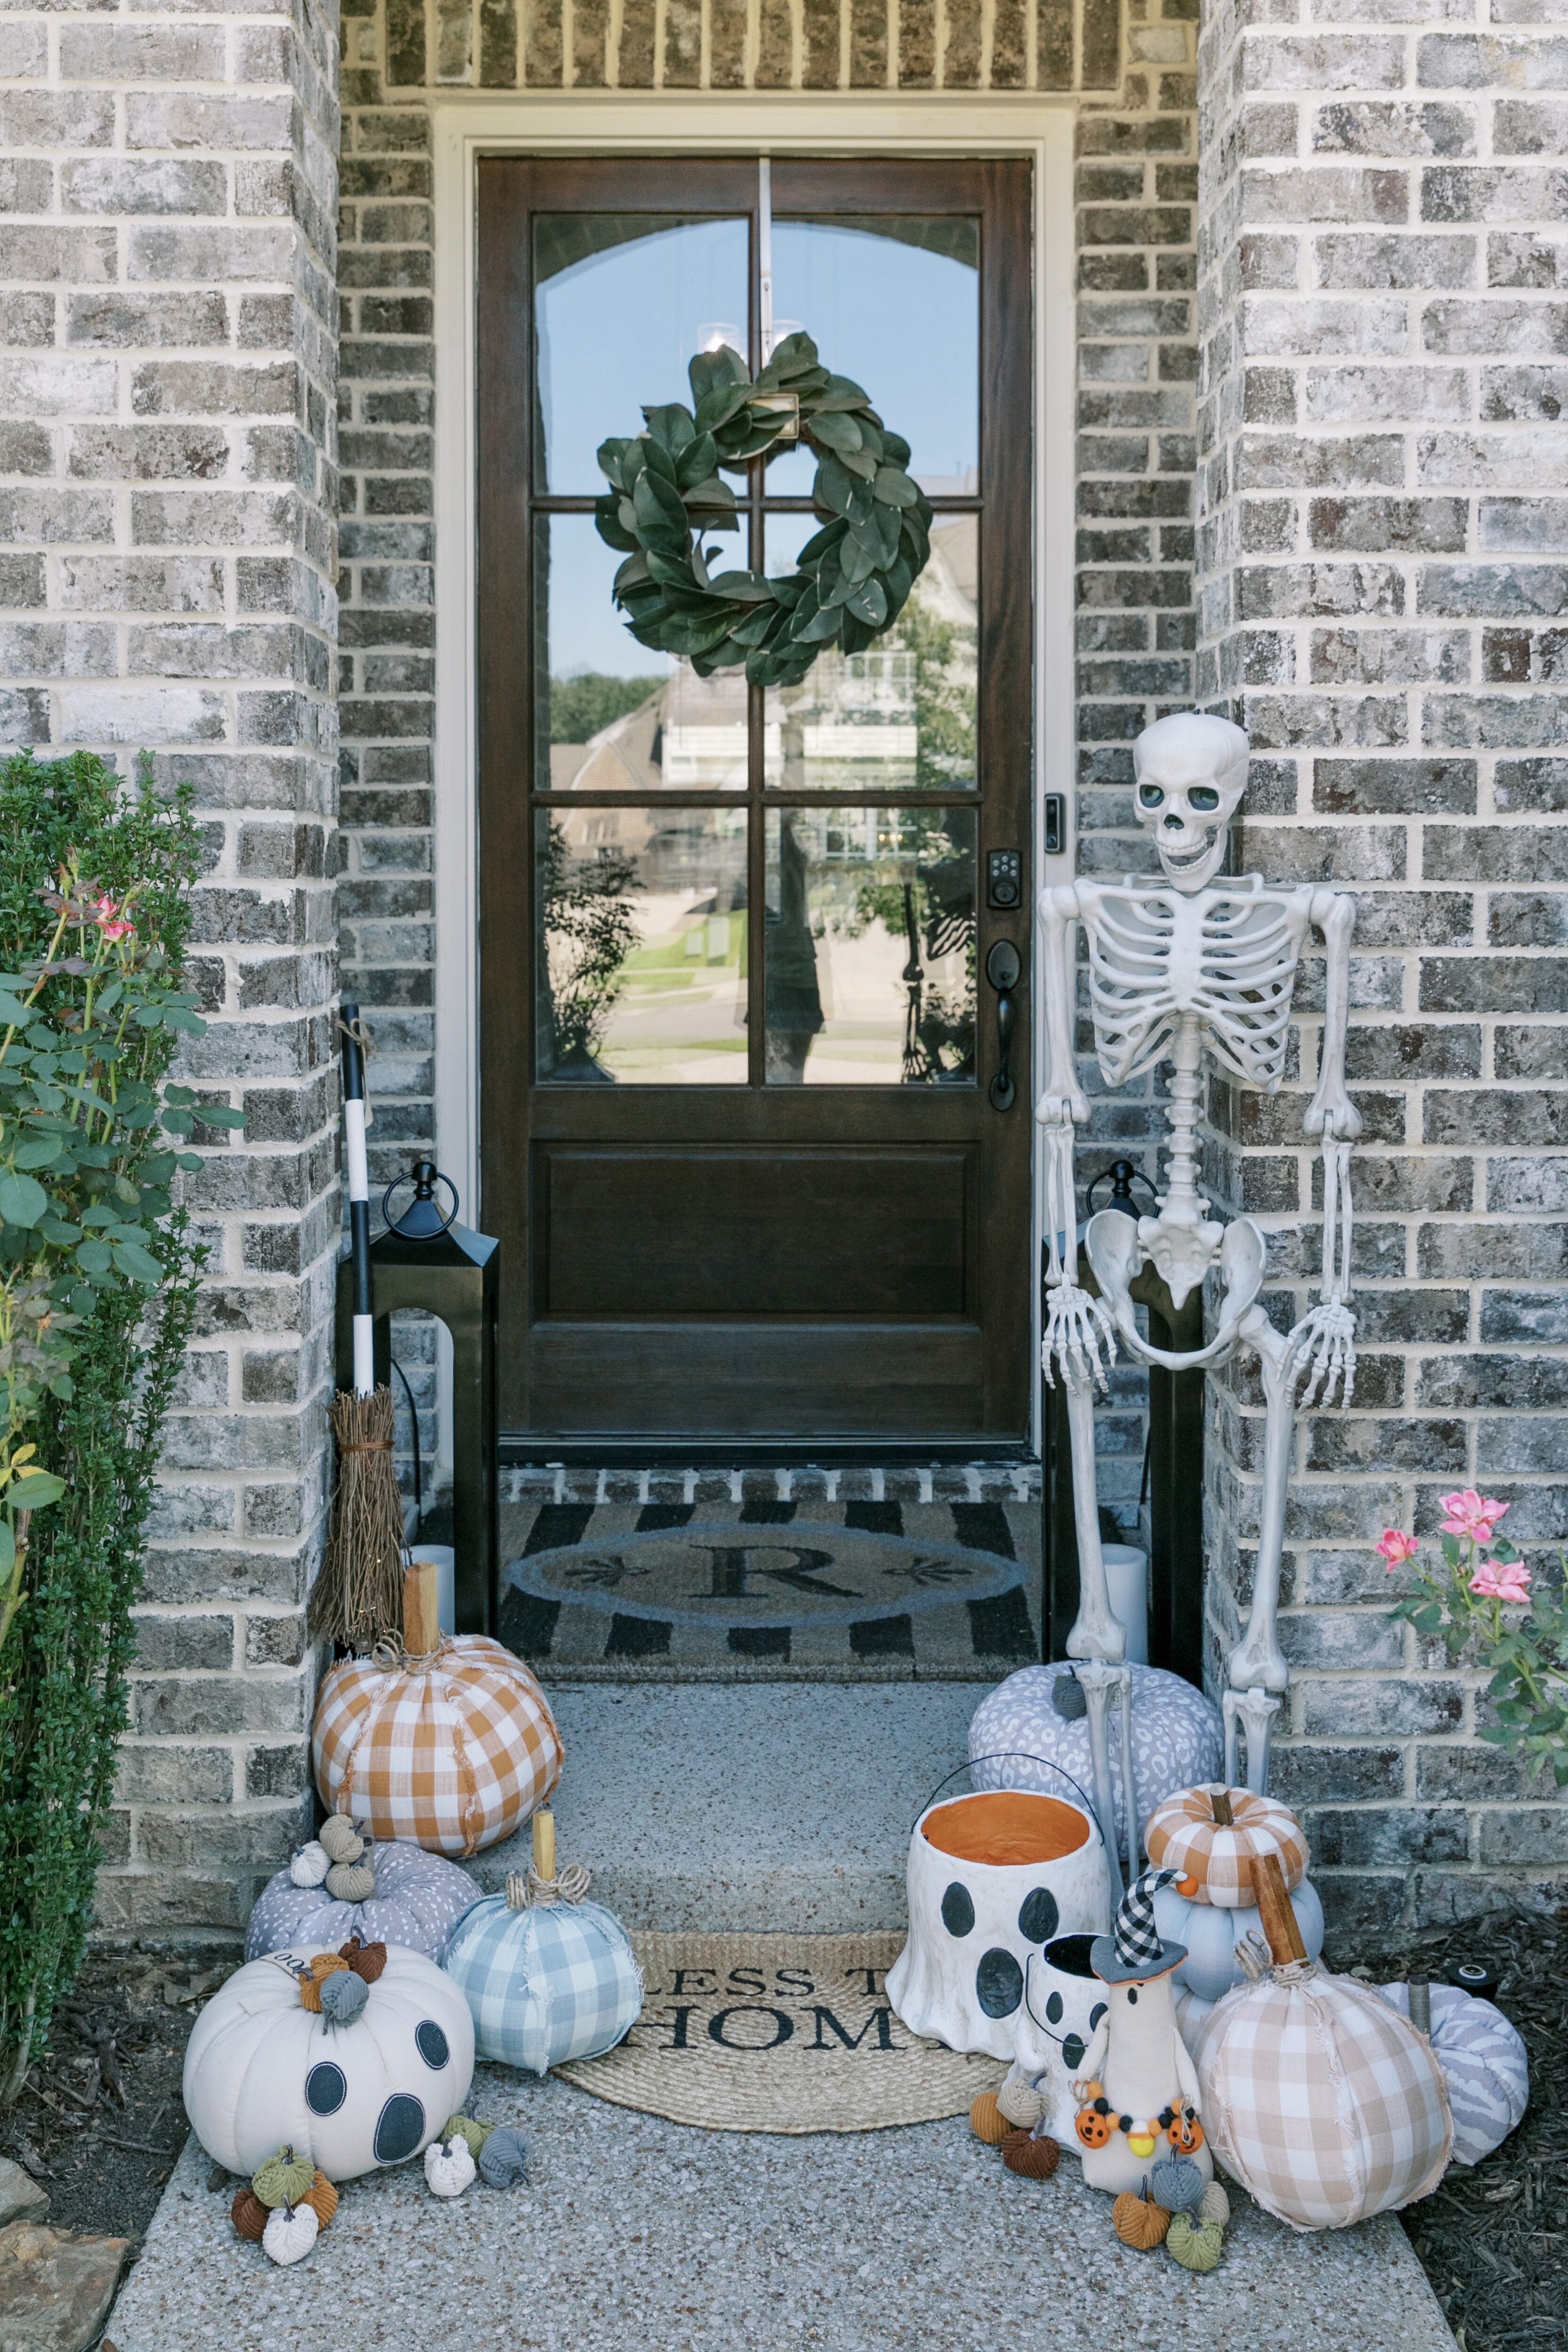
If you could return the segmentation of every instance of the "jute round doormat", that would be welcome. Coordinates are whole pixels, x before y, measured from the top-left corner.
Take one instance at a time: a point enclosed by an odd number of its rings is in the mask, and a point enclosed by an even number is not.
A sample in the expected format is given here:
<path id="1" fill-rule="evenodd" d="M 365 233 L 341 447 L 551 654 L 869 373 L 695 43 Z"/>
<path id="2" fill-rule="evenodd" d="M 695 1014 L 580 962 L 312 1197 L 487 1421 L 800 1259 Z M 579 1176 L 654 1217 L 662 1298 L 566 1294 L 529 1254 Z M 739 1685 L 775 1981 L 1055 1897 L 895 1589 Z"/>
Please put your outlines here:
<path id="1" fill-rule="evenodd" d="M 558 2074 L 606 2100 L 707 2128 L 795 2135 L 868 2130 L 930 2121 L 966 2112 L 977 2093 L 1000 2084 L 1006 2067 L 984 2056 L 964 2056 L 909 2032 L 889 2006 L 884 1978 L 903 1943 L 901 1935 L 823 1936 L 634 1933 L 632 1939 L 647 1980 L 643 2013 L 624 2043 L 601 2058 L 563 2063 Z"/>

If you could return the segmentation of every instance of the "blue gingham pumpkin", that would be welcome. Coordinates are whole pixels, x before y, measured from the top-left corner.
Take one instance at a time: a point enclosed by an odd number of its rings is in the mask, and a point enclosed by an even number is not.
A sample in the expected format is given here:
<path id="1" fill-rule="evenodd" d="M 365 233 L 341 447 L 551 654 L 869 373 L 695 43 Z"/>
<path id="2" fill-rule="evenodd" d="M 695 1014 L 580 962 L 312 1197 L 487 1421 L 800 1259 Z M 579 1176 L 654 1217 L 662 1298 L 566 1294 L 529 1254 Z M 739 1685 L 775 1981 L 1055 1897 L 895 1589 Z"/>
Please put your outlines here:
<path id="1" fill-rule="evenodd" d="M 542 2074 L 561 2062 L 602 2054 L 621 2042 L 640 2013 L 643 1998 L 642 1976 L 624 1928 L 611 1913 L 593 1902 L 539 1904 L 515 1909 L 500 1895 L 479 1901 L 459 1923 L 449 1940 L 443 1966 L 465 1992 L 473 2018 L 478 2055 Z"/>

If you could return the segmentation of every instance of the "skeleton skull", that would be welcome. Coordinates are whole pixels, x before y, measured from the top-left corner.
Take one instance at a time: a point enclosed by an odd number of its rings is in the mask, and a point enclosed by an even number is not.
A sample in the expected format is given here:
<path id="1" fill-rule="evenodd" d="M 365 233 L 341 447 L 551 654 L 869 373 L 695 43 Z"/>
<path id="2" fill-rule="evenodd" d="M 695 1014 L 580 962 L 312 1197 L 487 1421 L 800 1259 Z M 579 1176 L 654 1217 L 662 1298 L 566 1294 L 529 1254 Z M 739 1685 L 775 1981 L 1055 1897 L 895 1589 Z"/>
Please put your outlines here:
<path id="1" fill-rule="evenodd" d="M 1139 822 L 1150 828 L 1166 878 L 1183 892 L 1194 892 L 1208 883 L 1222 862 L 1227 823 L 1246 787 L 1249 741 L 1242 730 L 1219 717 L 1183 712 L 1161 719 L 1142 731 L 1134 744 L 1135 812 Z"/>

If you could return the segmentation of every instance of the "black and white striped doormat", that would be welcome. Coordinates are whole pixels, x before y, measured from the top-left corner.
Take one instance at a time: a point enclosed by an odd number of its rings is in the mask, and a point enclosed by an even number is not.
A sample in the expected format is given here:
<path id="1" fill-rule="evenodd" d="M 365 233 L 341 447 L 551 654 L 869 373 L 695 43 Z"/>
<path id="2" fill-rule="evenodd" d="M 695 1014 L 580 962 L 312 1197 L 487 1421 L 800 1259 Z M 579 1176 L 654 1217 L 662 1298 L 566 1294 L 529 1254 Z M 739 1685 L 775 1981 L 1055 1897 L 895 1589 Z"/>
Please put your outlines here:
<path id="1" fill-rule="evenodd" d="M 552 1677 L 886 1679 L 921 1676 L 988 1679 L 1039 1656 L 1038 1506 L 1032 1502 L 883 1498 L 829 1501 L 820 1487 L 798 1500 L 752 1493 L 734 1500 L 503 1502 L 501 1639 Z"/>

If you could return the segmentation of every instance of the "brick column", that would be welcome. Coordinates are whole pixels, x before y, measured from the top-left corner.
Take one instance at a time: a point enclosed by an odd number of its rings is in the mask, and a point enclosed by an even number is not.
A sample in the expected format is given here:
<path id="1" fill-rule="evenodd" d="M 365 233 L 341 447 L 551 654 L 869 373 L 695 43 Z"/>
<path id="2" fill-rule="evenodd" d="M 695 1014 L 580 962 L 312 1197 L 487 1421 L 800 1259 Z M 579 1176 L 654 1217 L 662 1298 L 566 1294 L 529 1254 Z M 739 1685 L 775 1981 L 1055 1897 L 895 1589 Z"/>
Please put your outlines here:
<path id="1" fill-rule="evenodd" d="M 199 1132 L 205 1165 L 186 1191 L 212 1254 L 203 1318 L 168 1438 L 165 1485 L 149 1557 L 123 1782 L 99 1912 L 107 1929 L 210 1936 L 241 1925 L 256 1875 L 287 1849 L 303 1804 L 310 1681 L 300 1606 L 320 1545 L 329 1297 L 337 1231 L 331 1013 L 334 984 L 330 839 L 334 817 L 336 10 L 258 0 L 212 20 L 169 9 L 26 12 L 8 15 L 0 75 L 0 735 L 47 756 L 86 745 L 128 764 L 147 747 L 166 778 L 194 784 L 207 845 L 192 966 L 212 1027 L 186 1058 L 186 1076 L 249 1115 L 247 1133 Z"/>
<path id="2" fill-rule="evenodd" d="M 1480 1742 L 1482 1690 L 1385 1618 L 1390 1580 L 1369 1548 L 1385 1522 L 1433 1529 L 1440 1491 L 1473 1482 L 1510 1501 L 1509 1528 L 1545 1567 L 1568 1516 L 1568 1421 L 1563 1413 L 1568 1192 L 1566 762 L 1561 758 L 1563 634 L 1568 537 L 1557 416 L 1568 393 L 1563 243 L 1542 234 L 1555 200 L 1541 157 L 1563 144 L 1563 103 L 1535 95 L 1568 79 L 1568 40 L 1515 1 L 1451 0 L 1341 0 L 1271 7 L 1265 24 L 1237 0 L 1217 0 L 1201 41 L 1199 699 L 1248 729 L 1256 758 L 1235 864 L 1358 892 L 1349 1068 L 1366 1126 L 1355 1163 L 1362 1365 L 1353 1412 L 1306 1423 L 1288 1534 L 1285 1644 L 1297 1674 L 1277 1785 L 1306 1806 L 1320 1873 L 1341 1923 L 1447 1919 L 1501 1900 L 1555 1901 L 1568 1854 L 1568 1808 Z M 1277 1099 L 1214 1087 L 1211 1189 L 1272 1228 L 1273 1311 L 1294 1318 L 1313 1297 L 1321 1181 L 1300 1120 L 1317 1067 L 1321 978 L 1311 968 L 1287 1087 Z M 1213 1417 L 1211 1651 L 1221 1660 L 1247 1591 L 1262 1431 L 1255 1389 L 1235 1382 Z"/>

